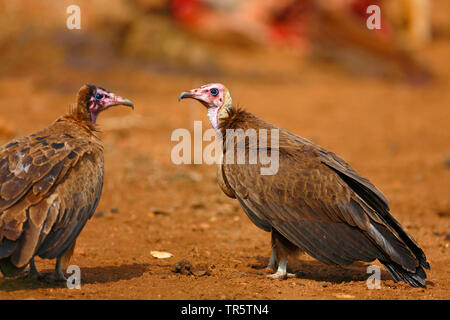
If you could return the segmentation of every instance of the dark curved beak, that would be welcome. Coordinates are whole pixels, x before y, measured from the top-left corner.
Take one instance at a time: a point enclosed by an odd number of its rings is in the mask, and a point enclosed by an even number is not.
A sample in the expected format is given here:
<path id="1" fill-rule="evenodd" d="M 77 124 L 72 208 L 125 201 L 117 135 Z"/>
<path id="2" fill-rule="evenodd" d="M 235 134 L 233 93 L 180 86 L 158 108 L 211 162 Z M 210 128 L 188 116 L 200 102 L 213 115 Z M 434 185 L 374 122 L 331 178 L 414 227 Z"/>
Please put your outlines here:
<path id="1" fill-rule="evenodd" d="M 132 108 L 134 111 L 134 103 L 129 100 L 125 98 L 118 96 L 116 96 L 114 100 L 115 100 L 115 104 L 113 105 L 119 105 L 128 106 Z"/>
<path id="2" fill-rule="evenodd" d="M 183 100 L 181 99 L 190 98 L 195 98 L 195 94 L 194 94 L 190 92 L 183 92 L 179 95 L 178 100 L 179 101 Z"/>

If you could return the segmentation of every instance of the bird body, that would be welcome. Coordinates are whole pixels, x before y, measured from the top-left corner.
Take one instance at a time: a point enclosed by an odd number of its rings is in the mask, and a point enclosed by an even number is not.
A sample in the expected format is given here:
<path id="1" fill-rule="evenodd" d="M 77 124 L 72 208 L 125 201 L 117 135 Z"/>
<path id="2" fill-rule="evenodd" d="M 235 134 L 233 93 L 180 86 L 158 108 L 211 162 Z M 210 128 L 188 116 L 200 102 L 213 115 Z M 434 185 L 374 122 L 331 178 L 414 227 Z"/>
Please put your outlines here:
<path id="1" fill-rule="evenodd" d="M 214 113 L 211 109 L 215 108 L 218 120 L 215 128 L 223 139 L 223 149 L 224 155 L 230 147 L 236 150 L 244 144 L 246 155 L 252 149 L 260 146 L 261 135 L 257 134 L 256 144 L 244 135 L 237 135 L 235 139 L 227 139 L 225 131 L 242 129 L 242 132 L 253 128 L 256 132 L 278 130 L 278 146 L 274 148 L 268 147 L 268 152 L 277 152 L 279 157 L 279 167 L 277 173 L 272 175 L 261 175 L 261 160 L 254 164 L 227 163 L 225 159 L 218 167 L 217 173 L 219 186 L 229 196 L 237 199 L 252 222 L 261 229 L 272 233 L 272 244 L 273 250 L 269 265 L 274 268 L 278 263 L 278 271 L 271 277 L 278 278 L 287 278 L 286 265 L 288 255 L 302 250 L 322 262 L 333 265 L 345 266 L 357 261 L 370 262 L 377 259 L 383 264 L 397 282 L 401 280 L 413 286 L 425 286 L 426 275 L 423 268 L 429 269 L 429 265 L 423 252 L 413 239 L 390 213 L 387 199 L 370 181 L 360 175 L 342 159 L 336 155 L 306 139 L 275 126 L 241 109 L 237 109 L 232 105 L 228 90 L 221 84 L 211 84 L 183 93 L 180 98 L 196 98 L 208 108 L 208 114 Z M 214 104 L 208 101 L 221 98 L 223 102 Z M 213 88 L 220 92 L 215 96 L 209 92 Z"/>
<path id="2" fill-rule="evenodd" d="M 73 252 L 76 240 L 81 231 L 94 212 L 101 197 L 104 173 L 104 163 L 102 142 L 96 135 L 97 130 L 94 124 L 99 112 L 113 105 L 124 104 L 132 106 L 131 102 L 93 85 L 87 85 L 80 88 L 77 104 L 68 114 L 58 119 L 48 127 L 28 136 L 14 140 L 0 148 L 0 270 L 7 275 L 12 275 L 21 270 L 30 263 L 31 272 L 36 272 L 33 258 L 37 256 L 49 259 L 57 258 L 56 278 L 64 279 L 61 269 L 61 259 L 68 261 Z M 116 97 L 117 102 L 102 102 L 91 98 L 101 90 L 105 98 L 108 94 Z M 90 113 L 89 108 L 95 111 Z M 97 107 L 103 103 L 103 107 Z"/>

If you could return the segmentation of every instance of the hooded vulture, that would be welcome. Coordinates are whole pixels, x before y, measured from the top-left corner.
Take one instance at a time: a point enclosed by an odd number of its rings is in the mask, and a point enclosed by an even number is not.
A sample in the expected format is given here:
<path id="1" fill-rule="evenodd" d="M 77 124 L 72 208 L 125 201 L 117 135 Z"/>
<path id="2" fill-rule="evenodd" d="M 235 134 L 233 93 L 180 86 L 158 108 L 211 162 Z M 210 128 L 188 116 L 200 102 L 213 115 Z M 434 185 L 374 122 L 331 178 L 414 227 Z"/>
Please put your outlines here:
<path id="1" fill-rule="evenodd" d="M 287 257 L 298 251 L 303 251 L 325 264 L 346 266 L 356 261 L 371 262 L 377 258 L 392 276 L 395 282 L 402 281 L 414 287 L 425 287 L 426 274 L 423 268 L 430 269 L 424 252 L 390 212 L 388 200 L 369 180 L 361 176 L 340 157 L 308 140 L 273 125 L 233 105 L 230 93 L 223 84 L 213 83 L 180 94 L 179 100 L 186 98 L 196 99 L 206 107 L 209 119 L 222 142 L 223 156 L 218 166 L 217 175 L 218 184 L 226 195 L 237 199 L 252 222 L 258 227 L 272 234 L 272 254 L 268 266 L 277 271 L 269 277 L 284 279 L 291 275 L 286 272 Z M 250 154 L 255 151 L 277 155 L 278 166 L 273 174 L 262 174 L 267 162 L 263 163 L 262 158 L 252 162 Z M 246 162 L 234 161 L 244 152 Z M 268 141 L 276 141 L 275 147 Z"/>
<path id="2" fill-rule="evenodd" d="M 4 275 L 13 276 L 30 264 L 30 277 L 39 277 L 34 261 L 35 256 L 48 259 L 56 259 L 56 270 L 47 280 L 65 280 L 62 264 L 68 263 L 73 252 L 76 240 L 88 220 L 92 217 L 102 193 L 104 170 L 103 148 L 95 124 L 99 113 L 113 106 L 119 105 L 134 106 L 130 101 L 114 94 L 103 88 L 88 84 L 79 89 L 76 104 L 69 113 L 61 117 L 48 127 L 28 136 L 13 140 L 0 148 L 0 269 Z"/>

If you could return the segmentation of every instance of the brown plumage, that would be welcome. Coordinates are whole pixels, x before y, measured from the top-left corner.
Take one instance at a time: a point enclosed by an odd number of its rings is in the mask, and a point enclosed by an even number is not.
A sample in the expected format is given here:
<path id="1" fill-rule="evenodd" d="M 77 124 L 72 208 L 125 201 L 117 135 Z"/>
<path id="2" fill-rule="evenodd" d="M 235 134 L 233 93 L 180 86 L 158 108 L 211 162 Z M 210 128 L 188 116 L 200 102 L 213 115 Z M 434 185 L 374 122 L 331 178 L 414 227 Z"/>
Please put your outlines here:
<path id="1" fill-rule="evenodd" d="M 361 176 L 337 155 L 305 139 L 264 121 L 245 111 L 232 106 L 231 97 L 227 89 L 219 84 L 211 84 L 182 94 L 179 98 L 194 98 L 206 105 L 213 127 L 224 137 L 223 144 L 224 163 L 217 166 L 218 182 L 225 194 L 238 200 L 251 221 L 260 228 L 272 233 L 273 252 L 269 265 L 274 268 L 278 263 L 278 271 L 272 277 L 287 277 L 286 268 L 287 256 L 300 250 L 327 264 L 346 266 L 357 260 L 368 262 L 378 259 L 387 269 L 395 281 L 403 281 L 415 287 L 420 286 L 424 287 L 426 275 L 423 268 L 430 269 L 423 251 L 390 213 L 388 202 L 381 192 L 368 180 Z M 258 133 L 264 128 L 270 134 L 272 128 L 279 131 L 279 147 L 274 149 L 268 148 L 269 153 L 279 152 L 279 171 L 273 175 L 262 175 L 260 169 L 267 166 L 259 161 L 255 164 L 249 164 L 248 159 L 249 150 L 257 147 L 261 148 L 261 138 Z M 247 161 L 243 164 L 227 163 L 225 155 L 228 149 L 238 150 L 241 139 L 245 139 L 245 152 Z M 229 129 L 256 130 L 258 146 L 243 135 L 237 135 L 235 139 L 226 139 L 225 131 Z"/>
<path id="2" fill-rule="evenodd" d="M 0 148 L 0 270 L 6 275 L 14 275 L 29 264 L 31 275 L 38 276 L 33 260 L 34 256 L 57 260 L 54 279 L 64 280 L 64 276 L 61 269 L 61 262 L 69 262 L 77 237 L 96 209 L 102 190 L 104 170 L 103 149 L 102 144 L 96 133 L 95 123 L 98 113 L 114 105 L 126 105 L 133 106 L 131 102 L 93 85 L 84 85 L 79 91 L 76 104 L 67 115 L 61 117 L 48 127 L 36 133 L 12 141 Z"/>

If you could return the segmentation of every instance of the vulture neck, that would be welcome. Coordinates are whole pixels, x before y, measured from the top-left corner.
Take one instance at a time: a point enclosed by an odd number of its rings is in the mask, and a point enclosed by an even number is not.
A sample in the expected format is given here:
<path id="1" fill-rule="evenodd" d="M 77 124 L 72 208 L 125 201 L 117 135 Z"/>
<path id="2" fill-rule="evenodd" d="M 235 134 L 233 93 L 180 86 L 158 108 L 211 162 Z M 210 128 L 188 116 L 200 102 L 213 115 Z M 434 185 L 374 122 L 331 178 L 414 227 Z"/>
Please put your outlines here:
<path id="1" fill-rule="evenodd" d="M 90 114 L 87 111 L 87 107 L 83 104 L 77 104 L 76 106 L 72 107 L 68 113 L 64 117 L 63 115 L 63 119 L 71 121 L 83 129 L 90 132 L 91 133 L 99 131 L 97 127 L 92 123 Z"/>
<path id="2" fill-rule="evenodd" d="M 259 128 L 263 128 L 268 129 L 273 127 L 273 126 L 265 122 L 244 110 L 240 108 L 231 108 L 229 112 L 226 117 L 221 119 L 219 123 L 219 127 L 218 131 L 221 132 L 222 136 L 226 136 L 226 129 L 243 129 L 244 131 L 250 128 L 252 129 L 259 130 Z"/>
<path id="3" fill-rule="evenodd" d="M 232 100 L 229 92 L 227 90 L 225 97 L 224 102 L 220 108 L 212 108 L 208 109 L 208 117 L 212 125 L 216 132 L 221 133 L 221 123 L 225 121 L 233 112 Z"/>
<path id="4" fill-rule="evenodd" d="M 88 109 L 88 103 L 89 99 L 94 93 L 95 86 L 89 84 L 85 84 L 79 89 L 77 96 L 77 101 L 75 105 L 71 106 L 70 111 L 66 115 L 61 118 L 64 120 L 68 120 L 74 123 L 79 127 L 91 133 L 97 131 L 96 126 L 92 123 L 90 111 L 89 113 Z"/>

